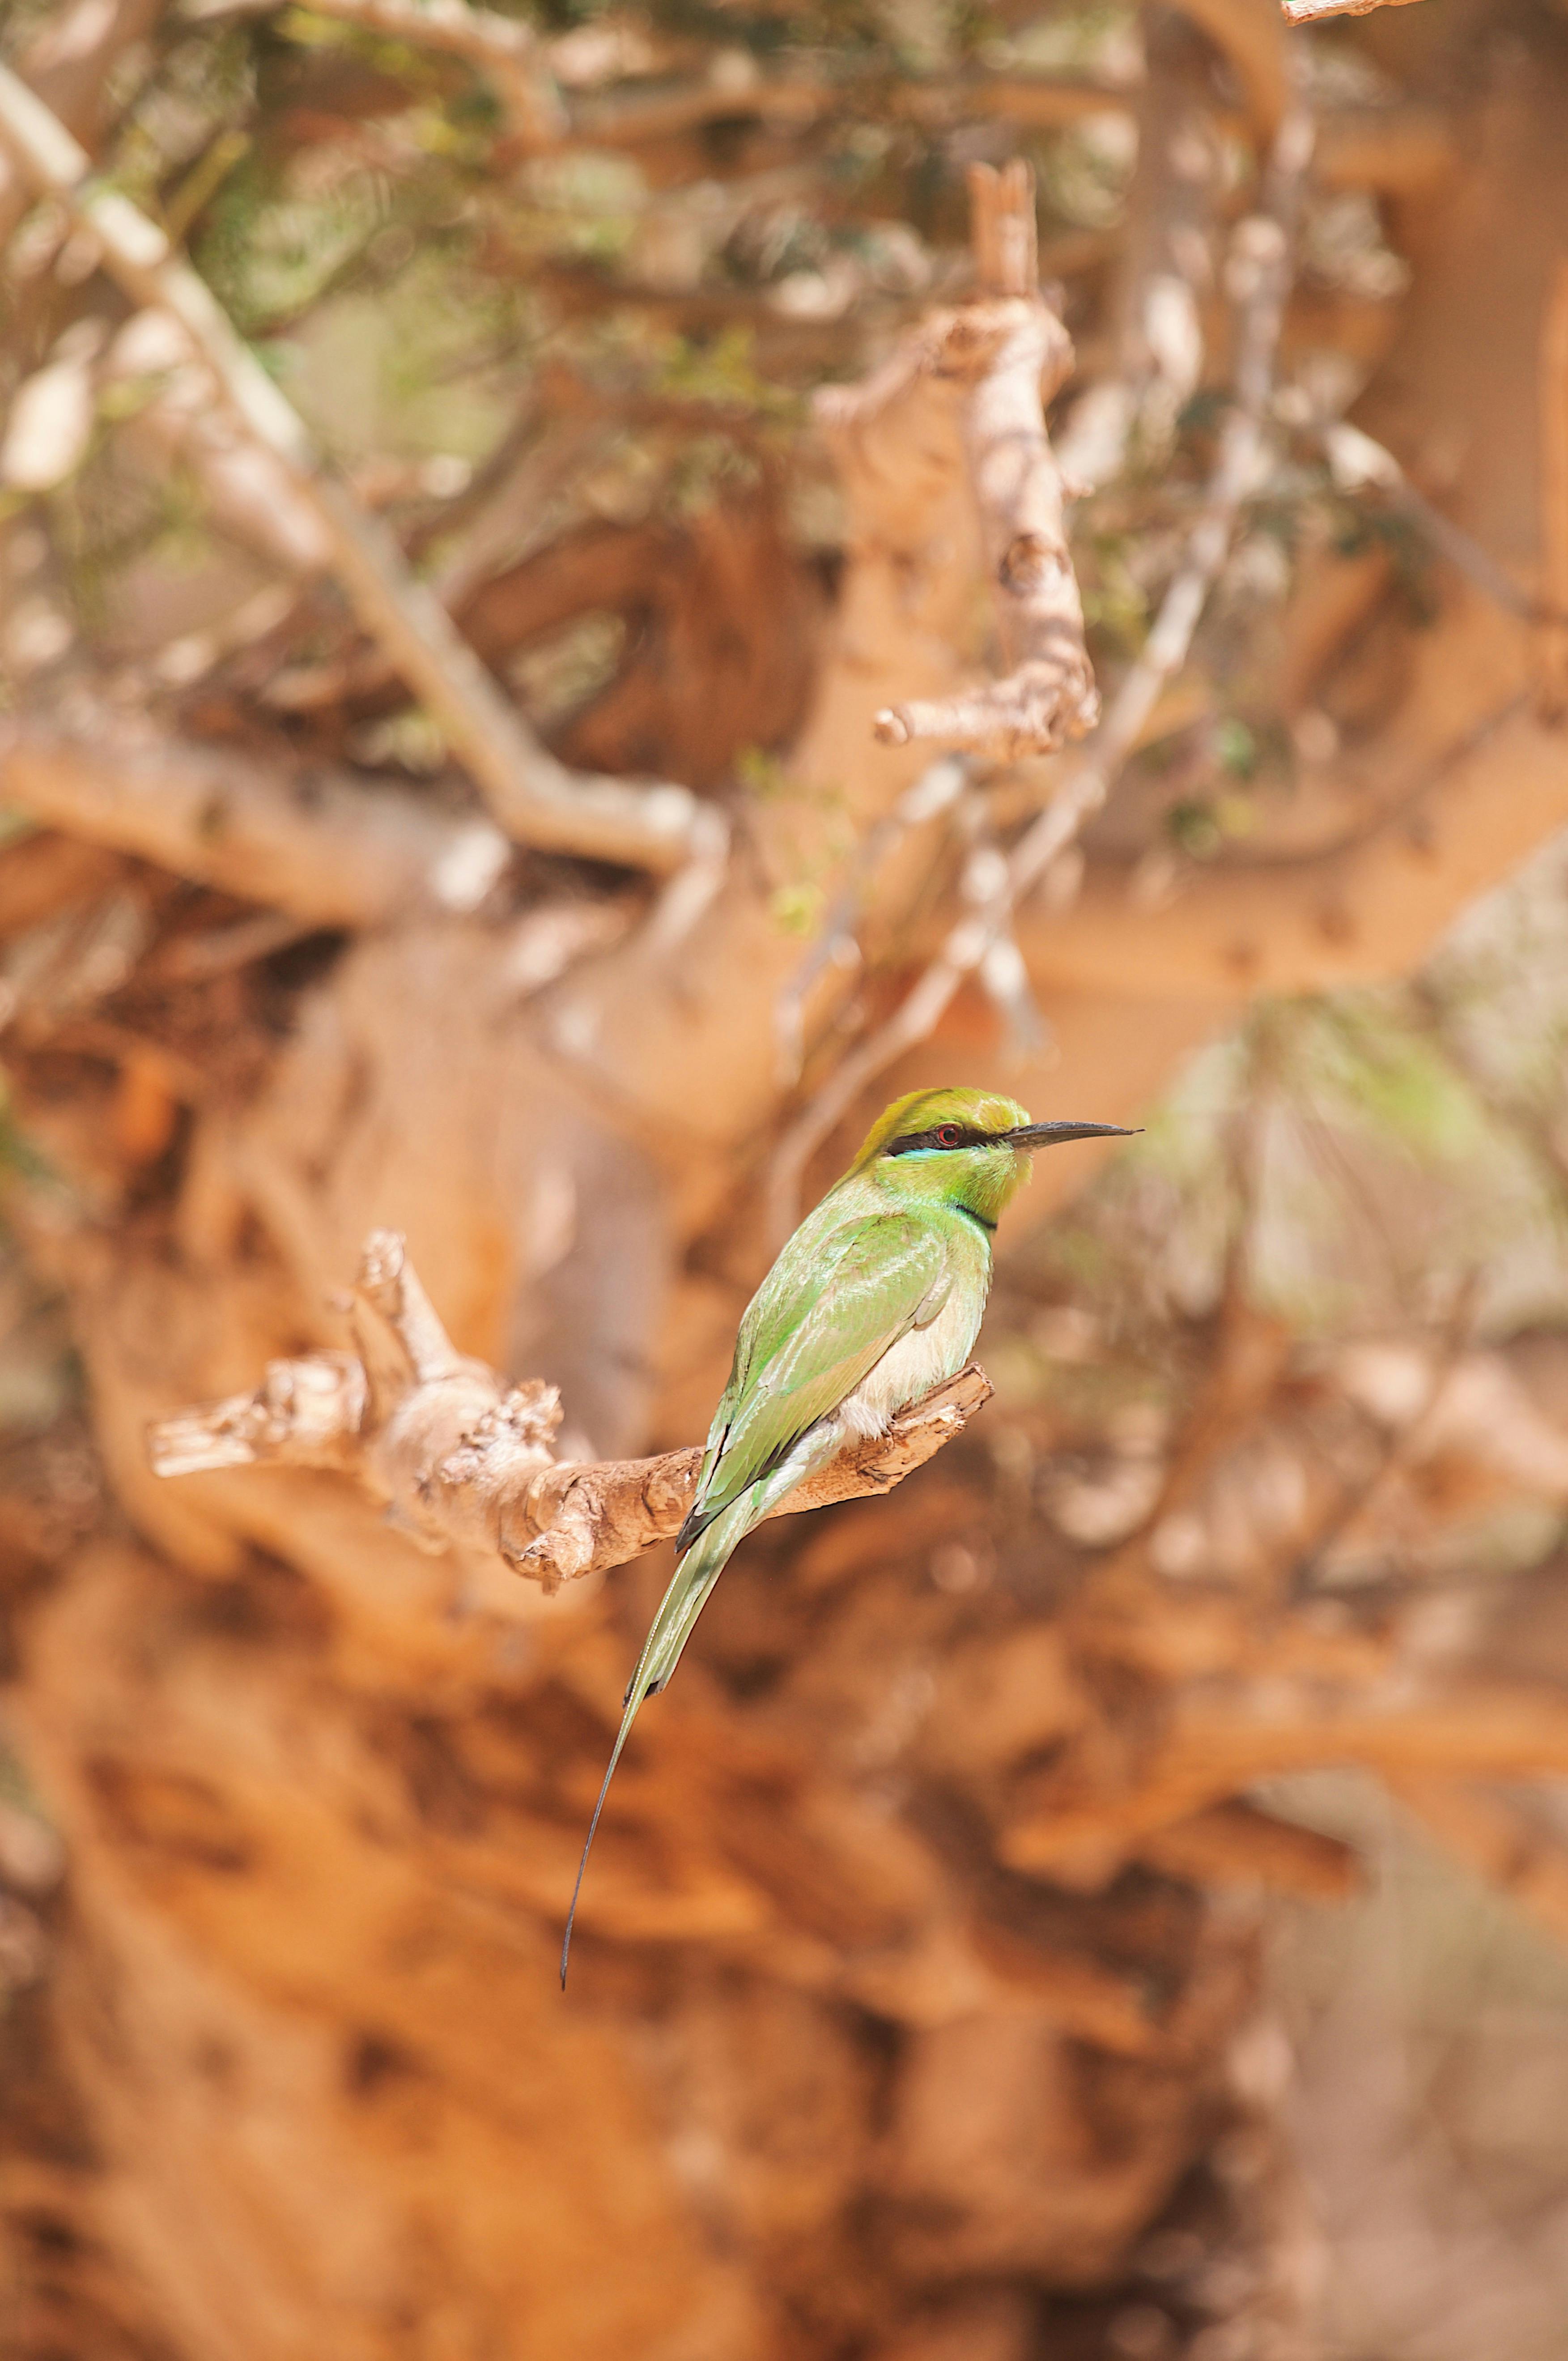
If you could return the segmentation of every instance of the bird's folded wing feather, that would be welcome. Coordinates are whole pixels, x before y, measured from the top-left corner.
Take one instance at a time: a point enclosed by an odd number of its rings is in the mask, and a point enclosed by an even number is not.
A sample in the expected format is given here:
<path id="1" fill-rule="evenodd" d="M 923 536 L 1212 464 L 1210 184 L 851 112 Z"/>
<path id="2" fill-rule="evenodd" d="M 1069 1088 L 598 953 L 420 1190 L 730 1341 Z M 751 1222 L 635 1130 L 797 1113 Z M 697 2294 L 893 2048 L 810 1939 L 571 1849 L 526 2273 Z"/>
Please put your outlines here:
<path id="1" fill-rule="evenodd" d="M 849 1221 L 792 1262 L 774 1267 L 743 1323 L 730 1382 L 714 1420 L 694 1507 L 694 1521 L 707 1522 L 754 1483 L 778 1466 L 806 1431 L 838 1407 L 900 1337 L 938 1316 L 952 1283 L 942 1239 L 934 1224 L 897 1213 Z"/>

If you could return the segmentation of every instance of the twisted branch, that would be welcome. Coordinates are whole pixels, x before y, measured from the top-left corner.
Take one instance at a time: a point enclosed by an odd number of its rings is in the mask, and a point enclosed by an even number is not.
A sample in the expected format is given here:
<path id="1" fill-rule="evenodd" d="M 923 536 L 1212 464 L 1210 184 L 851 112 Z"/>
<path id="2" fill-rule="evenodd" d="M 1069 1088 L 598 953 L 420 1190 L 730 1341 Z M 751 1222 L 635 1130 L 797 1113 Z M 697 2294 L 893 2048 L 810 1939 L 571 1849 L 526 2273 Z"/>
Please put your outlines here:
<path id="1" fill-rule="evenodd" d="M 257 1390 L 158 1421 L 148 1433 L 148 1464 L 164 1477 L 265 1464 L 328 1469 L 352 1476 L 389 1507 L 389 1518 L 423 1549 L 489 1555 L 553 1593 L 563 1584 L 623 1563 L 677 1532 L 695 1495 L 703 1453 L 698 1445 L 637 1461 L 557 1463 L 551 1445 L 562 1415 L 557 1389 L 536 1378 L 510 1388 L 485 1364 L 456 1353 L 406 1256 L 401 1236 L 383 1230 L 367 1240 L 356 1283 L 345 1301 L 354 1348 L 272 1362 Z M 885 1436 L 855 1442 L 773 1512 L 792 1513 L 888 1491 L 955 1436 L 992 1390 L 982 1370 L 973 1363 L 897 1415 Z"/>
<path id="2" fill-rule="evenodd" d="M 1046 429 L 1042 410 L 1070 370 L 1073 350 L 1067 330 L 1038 295 L 1034 175 L 1019 159 L 999 172 L 981 163 L 970 167 L 971 235 L 981 301 L 927 324 L 900 384 L 876 380 L 861 393 L 838 399 L 837 421 L 844 423 L 851 402 L 872 413 L 893 392 L 904 393 L 924 370 L 964 385 L 962 432 L 1003 649 L 1012 669 L 1005 677 L 948 698 L 910 701 L 877 714 L 874 735 L 885 745 L 931 739 L 1009 759 L 1051 750 L 1083 735 L 1098 718 L 1099 702 L 1085 643 L 1081 602 L 1065 536 L 1061 479 Z"/>

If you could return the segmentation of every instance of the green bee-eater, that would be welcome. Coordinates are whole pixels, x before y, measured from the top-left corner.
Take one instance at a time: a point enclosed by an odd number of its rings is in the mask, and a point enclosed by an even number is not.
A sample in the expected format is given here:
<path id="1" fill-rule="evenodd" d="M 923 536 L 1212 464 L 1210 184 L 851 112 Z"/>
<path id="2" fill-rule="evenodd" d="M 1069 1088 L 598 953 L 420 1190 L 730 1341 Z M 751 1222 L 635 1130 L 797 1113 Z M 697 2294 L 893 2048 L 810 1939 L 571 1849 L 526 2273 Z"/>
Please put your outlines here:
<path id="1" fill-rule="evenodd" d="M 1028 1175 L 1031 1150 L 1055 1143 L 1125 1133 L 1115 1125 L 1033 1121 L 1013 1100 L 977 1090 L 948 1087 L 915 1093 L 896 1100 L 874 1125 L 850 1170 L 792 1234 L 747 1309 L 740 1327 L 730 1377 L 709 1431 L 693 1505 L 676 1538 L 677 1564 L 624 1697 L 624 1714 L 588 1830 L 565 1930 L 560 1971 L 564 1986 L 577 1898 L 609 1785 L 641 1705 L 666 1686 L 716 1581 L 739 1543 L 797 1484 L 830 1461 L 851 1439 L 881 1435 L 897 1412 L 965 1366 L 980 1328 L 992 1274 L 992 1237 L 1002 1212 Z"/>

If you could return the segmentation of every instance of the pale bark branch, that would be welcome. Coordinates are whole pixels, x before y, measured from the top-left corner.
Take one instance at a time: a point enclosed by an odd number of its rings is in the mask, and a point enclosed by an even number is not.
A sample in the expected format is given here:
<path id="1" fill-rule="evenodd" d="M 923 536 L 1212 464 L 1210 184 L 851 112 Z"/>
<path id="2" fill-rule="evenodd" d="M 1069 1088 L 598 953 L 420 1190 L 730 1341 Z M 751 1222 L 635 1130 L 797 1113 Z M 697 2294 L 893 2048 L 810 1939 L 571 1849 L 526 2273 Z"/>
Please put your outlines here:
<path id="1" fill-rule="evenodd" d="M 557 1389 L 537 1379 L 510 1388 L 486 1365 L 459 1355 L 449 1341 L 394 1233 L 378 1231 L 367 1243 L 356 1284 L 345 1301 L 355 1349 L 272 1362 L 257 1390 L 158 1421 L 148 1435 L 148 1462 L 166 1477 L 264 1464 L 331 1469 L 353 1476 L 388 1505 L 393 1521 L 424 1548 L 489 1555 L 552 1592 L 562 1584 L 618 1565 L 676 1533 L 694 1497 L 703 1455 L 699 1446 L 627 1462 L 557 1463 L 551 1446 L 561 1415 Z M 898 1414 L 885 1436 L 857 1442 L 789 1496 L 773 1513 L 791 1513 L 888 1491 L 955 1436 L 992 1392 L 984 1373 L 973 1363 Z"/>
<path id="2" fill-rule="evenodd" d="M 334 569 L 364 623 L 429 709 L 504 829 L 524 843 L 662 872 L 685 860 L 702 823 L 701 806 L 685 787 L 575 776 L 540 744 L 466 643 L 438 598 L 411 574 L 391 533 L 329 474 L 303 423 L 250 353 L 196 273 L 175 257 L 161 231 L 121 195 L 93 186 L 87 154 L 17 77 L 0 65 L 0 137 L 38 192 L 55 195 L 98 245 L 104 266 L 136 303 L 172 313 L 213 374 L 220 395 L 255 439 L 281 461 L 300 499 L 314 514 L 330 546 Z"/>
<path id="3" fill-rule="evenodd" d="M 39 29 L 16 61 L 20 77 L 77 137 L 93 147 L 115 115 L 115 66 L 152 31 L 164 0 L 62 0 L 61 4 L 38 16 Z M 0 143 L 0 247 L 6 244 L 31 201 L 27 181 Z"/>
<path id="4" fill-rule="evenodd" d="M 174 873 L 269 906 L 312 927 L 371 928 L 418 907 L 463 912 L 481 901 L 510 857 L 510 842 L 489 820 L 443 813 L 429 796 L 395 786 L 367 787 L 327 769 L 274 767 L 236 749 L 172 741 L 141 717 L 87 702 L 60 715 L 0 718 L 0 801 L 44 825 L 146 859 Z"/>
<path id="5" fill-rule="evenodd" d="M 1072 346 L 1065 328 L 1038 295 L 1034 173 L 1016 160 L 1000 173 L 981 164 L 970 168 L 971 236 L 981 302 L 931 325 L 922 343 L 923 366 L 969 384 L 961 427 L 1003 650 L 1011 670 L 1005 677 L 944 700 L 913 700 L 877 714 L 874 733 L 886 745 L 933 739 L 1008 759 L 1057 748 L 1092 727 L 1100 707 L 1085 643 L 1081 602 L 1065 536 L 1062 486 L 1042 412 L 1071 367 Z M 877 390 L 874 381 L 860 398 L 870 411 Z"/>

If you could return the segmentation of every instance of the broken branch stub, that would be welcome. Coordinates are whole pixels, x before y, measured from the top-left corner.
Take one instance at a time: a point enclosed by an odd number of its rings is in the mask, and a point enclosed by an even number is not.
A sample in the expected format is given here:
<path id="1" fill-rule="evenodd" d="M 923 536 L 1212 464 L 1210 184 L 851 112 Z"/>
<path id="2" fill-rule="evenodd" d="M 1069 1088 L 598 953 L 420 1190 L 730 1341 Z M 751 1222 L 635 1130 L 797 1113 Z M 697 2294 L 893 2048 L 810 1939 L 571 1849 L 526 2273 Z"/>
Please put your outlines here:
<path id="1" fill-rule="evenodd" d="M 873 732 L 883 744 L 932 739 L 1008 761 L 1055 749 L 1083 735 L 1098 719 L 1099 701 L 1085 642 L 1082 607 L 1064 531 L 1062 479 L 1046 430 L 1044 408 L 1070 371 L 1073 346 L 1062 322 L 1039 296 L 1033 173 L 1016 160 L 999 172 L 981 164 L 970 169 L 971 227 L 979 301 L 927 323 L 912 346 L 906 368 L 865 388 L 861 426 L 884 423 L 889 395 L 910 395 L 925 378 L 962 386 L 961 435 L 1007 675 L 947 699 L 908 701 L 878 713 Z M 846 424 L 841 400 L 834 423 Z"/>
<path id="2" fill-rule="evenodd" d="M 447 1337 L 395 1232 L 375 1232 L 365 1245 L 357 1281 L 343 1301 L 355 1347 L 271 1363 L 256 1391 L 174 1414 L 149 1428 L 147 1449 L 153 1472 L 168 1477 L 262 1464 L 331 1469 L 351 1475 L 389 1507 L 389 1517 L 422 1548 L 492 1555 L 552 1593 L 563 1583 L 621 1564 L 677 1532 L 694 1497 L 702 1460 L 701 1446 L 625 1462 L 556 1462 L 551 1444 L 562 1413 L 555 1388 L 535 1379 L 510 1388 L 484 1364 L 458 1354 Z M 889 1491 L 959 1433 L 992 1390 L 984 1372 L 973 1363 L 898 1414 L 884 1436 L 859 1441 L 789 1496 L 773 1513 L 792 1513 Z"/>

